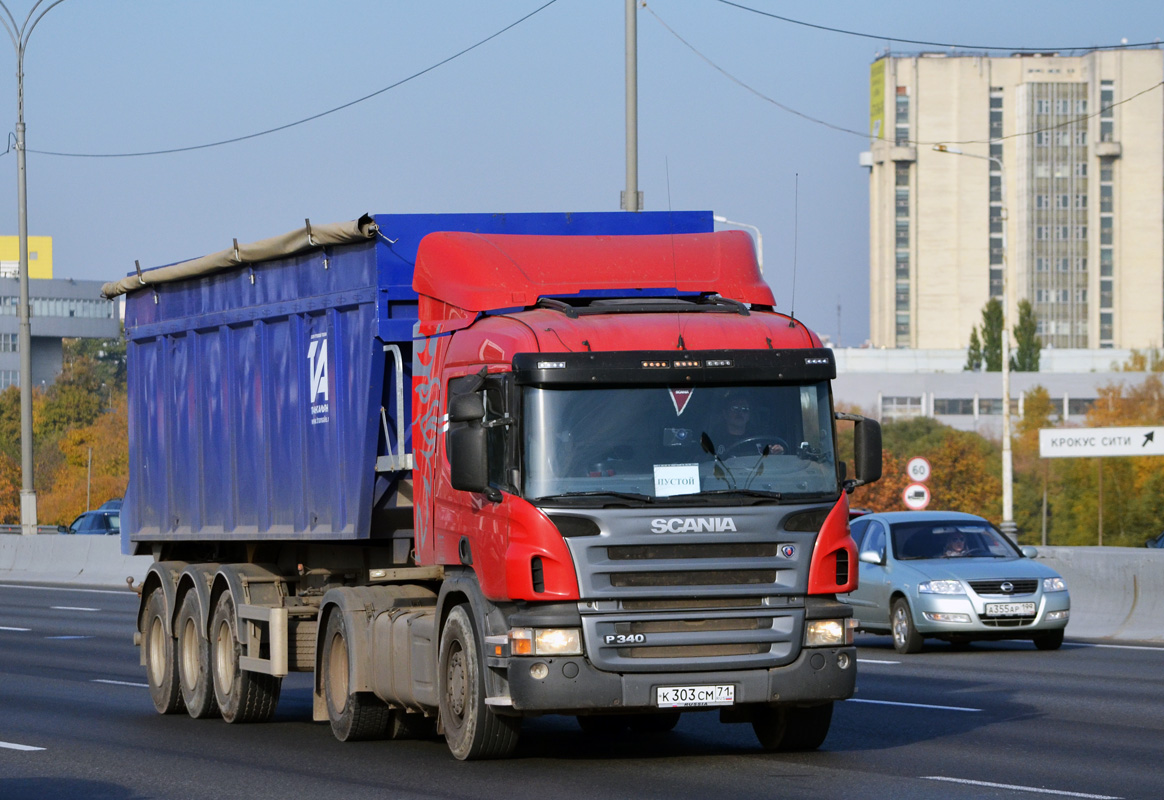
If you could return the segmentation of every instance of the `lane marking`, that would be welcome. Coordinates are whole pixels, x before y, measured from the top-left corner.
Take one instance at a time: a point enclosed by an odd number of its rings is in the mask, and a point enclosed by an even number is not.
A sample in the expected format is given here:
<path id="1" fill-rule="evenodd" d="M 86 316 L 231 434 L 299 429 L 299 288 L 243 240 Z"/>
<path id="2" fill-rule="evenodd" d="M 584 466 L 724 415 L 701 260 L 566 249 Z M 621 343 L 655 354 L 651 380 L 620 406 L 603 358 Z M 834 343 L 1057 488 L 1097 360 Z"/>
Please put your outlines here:
<path id="1" fill-rule="evenodd" d="M 60 640 L 90 639 L 95 638 L 93 635 L 57 635 L 55 636 L 46 636 L 45 639 Z"/>
<path id="2" fill-rule="evenodd" d="M 104 679 L 92 679 L 92 682 L 114 685 L 135 687 L 142 688 L 149 688 L 148 683 L 143 683 Z"/>
<path id="3" fill-rule="evenodd" d="M 860 663 L 883 664 L 892 665 L 897 665 L 901 663 L 900 661 L 881 660 L 858 658 L 856 662 Z"/>
<path id="4" fill-rule="evenodd" d="M 1082 798 L 1088 798 L 1092 800 L 1123 800 L 1118 796 L 1114 796 L 1074 792 L 1063 790 L 1056 790 L 1025 786 L 955 778 L 939 776 L 922 776 L 922 779 L 955 783 L 1036 793 Z"/>
<path id="5" fill-rule="evenodd" d="M 25 632 L 29 632 L 32 630 L 28 628 L 18 627 L 14 627 L 0 626 L 0 631 Z"/>
<path id="6" fill-rule="evenodd" d="M 0 748 L 22 751 L 43 751 L 45 748 L 0 741 Z"/>
<path id="7" fill-rule="evenodd" d="M 127 589 L 118 590 L 59 587 L 40 586 L 19 584 L 0 584 L 0 588 L 7 589 L 24 589 L 44 591 L 55 591 L 85 593 L 112 594 L 126 596 L 134 593 Z"/>
<path id="8" fill-rule="evenodd" d="M 49 607 L 52 610 L 79 611 L 86 612 L 97 612 L 102 610 L 98 608 L 86 607 L 53 606 Z"/>
<path id="9" fill-rule="evenodd" d="M 1101 644 L 1079 643 L 1071 643 L 1077 646 L 1086 647 L 1117 649 L 1146 650 L 1159 652 L 1164 651 L 1164 647 L 1145 646 L 1125 645 Z"/>
<path id="10" fill-rule="evenodd" d="M 918 708 L 955 711 L 968 712 L 979 712 L 983 709 L 975 708 L 925 704 L 904 702 L 864 699 L 850 698 L 845 702 L 850 702 Z"/>

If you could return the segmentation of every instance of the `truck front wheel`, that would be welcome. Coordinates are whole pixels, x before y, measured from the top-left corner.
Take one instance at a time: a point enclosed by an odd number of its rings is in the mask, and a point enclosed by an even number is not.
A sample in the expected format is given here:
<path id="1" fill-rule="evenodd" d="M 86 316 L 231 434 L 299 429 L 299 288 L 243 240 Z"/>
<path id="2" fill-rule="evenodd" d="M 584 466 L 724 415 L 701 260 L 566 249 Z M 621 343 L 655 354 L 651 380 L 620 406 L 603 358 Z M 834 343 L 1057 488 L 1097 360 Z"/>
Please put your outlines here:
<path id="1" fill-rule="evenodd" d="M 210 642 L 210 654 L 215 698 L 223 718 L 227 723 L 267 721 L 273 716 L 281 690 L 281 679 L 275 676 L 241 670 L 239 663 L 241 648 L 237 633 L 237 620 L 232 594 L 228 590 L 219 597 L 212 619 Z"/>
<path id="2" fill-rule="evenodd" d="M 142 641 L 150 695 L 157 711 L 162 714 L 170 714 L 182 711 L 184 706 L 178 683 L 175 639 L 167 633 L 168 614 L 165 594 L 161 588 L 157 588 L 149 595 L 142 621 Z"/>
<path id="3" fill-rule="evenodd" d="M 517 746 L 521 718 L 497 716 L 486 703 L 482 659 L 468 606 L 460 605 L 452 608 L 441 634 L 438 667 L 440 716 L 449 749 L 458 760 L 468 760 L 508 757 Z"/>

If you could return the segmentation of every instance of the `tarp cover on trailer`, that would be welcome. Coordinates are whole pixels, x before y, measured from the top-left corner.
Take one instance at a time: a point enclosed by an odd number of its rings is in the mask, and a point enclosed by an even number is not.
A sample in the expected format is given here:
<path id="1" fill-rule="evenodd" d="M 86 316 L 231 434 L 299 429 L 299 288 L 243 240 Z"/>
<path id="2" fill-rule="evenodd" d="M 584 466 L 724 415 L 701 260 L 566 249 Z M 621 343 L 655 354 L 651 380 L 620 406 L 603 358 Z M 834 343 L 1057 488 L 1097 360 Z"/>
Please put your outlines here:
<path id="1" fill-rule="evenodd" d="M 371 215 L 364 214 L 355 221 L 306 226 L 287 233 L 248 244 L 242 244 L 205 256 L 171 265 L 145 271 L 103 285 L 102 295 L 109 299 L 146 287 L 214 273 L 222 270 L 289 256 L 320 247 L 339 245 L 366 240 L 376 235 L 378 227 Z"/>

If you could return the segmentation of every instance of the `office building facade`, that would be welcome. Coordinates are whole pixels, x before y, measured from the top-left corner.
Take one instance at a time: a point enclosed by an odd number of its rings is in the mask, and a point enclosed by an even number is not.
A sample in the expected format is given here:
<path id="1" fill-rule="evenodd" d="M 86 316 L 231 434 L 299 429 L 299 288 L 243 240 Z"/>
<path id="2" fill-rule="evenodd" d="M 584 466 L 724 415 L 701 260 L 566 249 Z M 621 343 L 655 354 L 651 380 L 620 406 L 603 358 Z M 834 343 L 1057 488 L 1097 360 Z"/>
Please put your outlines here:
<path id="1" fill-rule="evenodd" d="M 1056 348 L 1147 348 L 1164 346 L 1164 73 L 1164 52 L 1157 48 L 1091 52 L 1085 55 L 1029 54 L 1000 57 L 935 54 L 883 57 L 874 62 L 871 73 L 871 148 L 861 159 L 870 170 L 870 222 L 871 340 L 875 347 L 965 348 L 988 300 L 1004 296 L 1004 272 L 1009 320 L 1013 327 L 1021 299 L 1032 303 L 1042 344 Z"/>

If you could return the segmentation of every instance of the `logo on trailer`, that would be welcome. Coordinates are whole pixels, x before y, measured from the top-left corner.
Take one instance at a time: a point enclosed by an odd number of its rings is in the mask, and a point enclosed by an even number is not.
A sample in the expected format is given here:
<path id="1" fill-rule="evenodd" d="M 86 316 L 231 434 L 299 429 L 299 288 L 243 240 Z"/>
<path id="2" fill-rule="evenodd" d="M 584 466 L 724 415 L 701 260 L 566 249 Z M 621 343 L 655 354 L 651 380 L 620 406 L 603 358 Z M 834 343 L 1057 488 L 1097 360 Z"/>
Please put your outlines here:
<path id="1" fill-rule="evenodd" d="M 328 371 L 327 332 L 312 334 L 307 354 L 310 386 L 309 396 L 311 425 L 326 423 L 329 421 L 329 394 Z"/>

